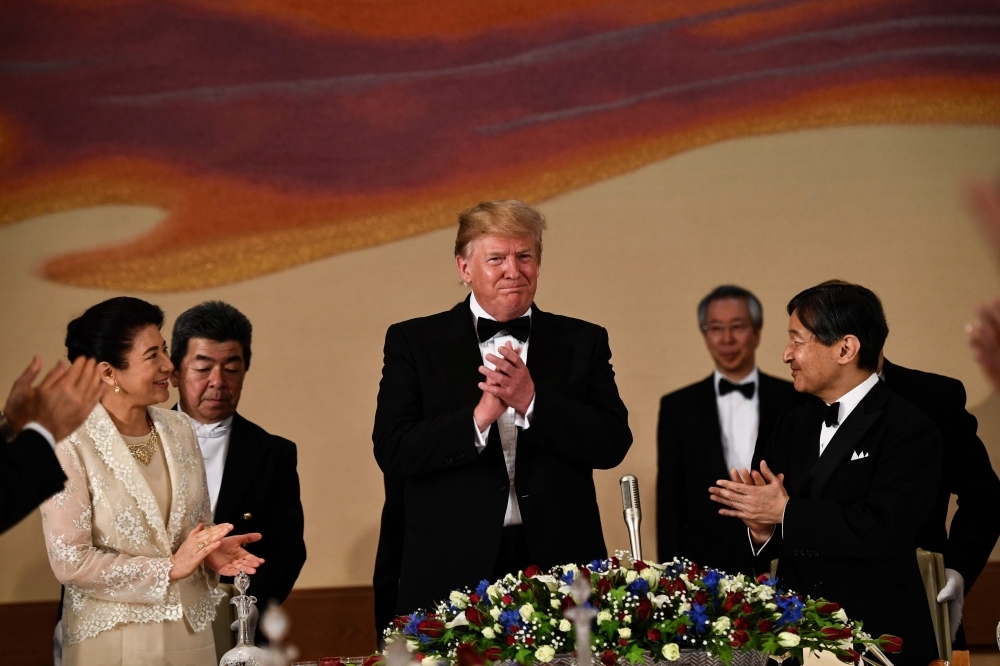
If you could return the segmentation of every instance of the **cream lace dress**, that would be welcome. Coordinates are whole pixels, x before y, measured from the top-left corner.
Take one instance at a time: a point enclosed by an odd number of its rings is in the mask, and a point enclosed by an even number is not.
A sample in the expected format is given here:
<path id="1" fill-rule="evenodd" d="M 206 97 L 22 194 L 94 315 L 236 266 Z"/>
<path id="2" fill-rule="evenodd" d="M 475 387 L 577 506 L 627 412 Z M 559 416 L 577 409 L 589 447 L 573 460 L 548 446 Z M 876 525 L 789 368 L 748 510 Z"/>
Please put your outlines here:
<path id="1" fill-rule="evenodd" d="M 204 566 L 183 581 L 169 581 L 170 556 L 198 522 L 212 523 L 203 462 L 189 419 L 173 411 L 149 408 L 162 444 L 147 467 L 137 461 L 129 454 L 125 440 L 142 441 L 146 438 L 123 438 L 118 432 L 100 404 L 78 431 L 57 445 L 57 454 L 68 478 L 65 489 L 48 500 L 41 509 L 50 563 L 57 578 L 67 586 L 63 629 L 64 666 L 208 666 L 217 663 L 211 626 L 220 594 L 215 590 L 218 578 Z"/>

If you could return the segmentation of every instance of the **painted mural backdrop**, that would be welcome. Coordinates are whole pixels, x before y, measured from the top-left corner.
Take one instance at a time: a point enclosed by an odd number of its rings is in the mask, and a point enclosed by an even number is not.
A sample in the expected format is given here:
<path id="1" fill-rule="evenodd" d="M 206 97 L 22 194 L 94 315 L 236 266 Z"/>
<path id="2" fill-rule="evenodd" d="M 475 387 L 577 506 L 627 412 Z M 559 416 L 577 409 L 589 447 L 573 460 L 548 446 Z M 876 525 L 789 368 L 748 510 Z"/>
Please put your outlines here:
<path id="1" fill-rule="evenodd" d="M 156 230 L 126 245 L 51 257 L 42 269 L 48 278 L 62 283 L 131 290 L 170 291 L 224 284 L 453 224 L 455 212 L 483 198 L 512 197 L 540 200 L 699 146 L 736 137 L 814 127 L 864 123 L 1000 123 L 1000 3 L 967 1 L 701 0 L 697 2 L 597 0 L 336 0 L 20 0 L 0 6 L 0 225 L 45 213 L 107 203 L 154 204 L 168 213 Z"/>

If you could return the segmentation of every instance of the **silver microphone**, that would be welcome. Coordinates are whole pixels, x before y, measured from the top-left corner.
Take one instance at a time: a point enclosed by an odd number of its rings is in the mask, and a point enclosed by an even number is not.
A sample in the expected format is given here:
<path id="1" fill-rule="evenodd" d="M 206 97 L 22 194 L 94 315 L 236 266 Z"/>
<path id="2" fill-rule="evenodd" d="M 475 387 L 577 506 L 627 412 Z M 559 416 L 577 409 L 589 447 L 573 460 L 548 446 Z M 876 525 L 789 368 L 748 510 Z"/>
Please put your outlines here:
<path id="1" fill-rule="evenodd" d="M 642 560 L 640 536 L 641 510 L 639 496 L 638 481 L 634 475 L 625 475 L 620 480 L 622 496 L 624 518 L 629 534 L 633 562 Z"/>

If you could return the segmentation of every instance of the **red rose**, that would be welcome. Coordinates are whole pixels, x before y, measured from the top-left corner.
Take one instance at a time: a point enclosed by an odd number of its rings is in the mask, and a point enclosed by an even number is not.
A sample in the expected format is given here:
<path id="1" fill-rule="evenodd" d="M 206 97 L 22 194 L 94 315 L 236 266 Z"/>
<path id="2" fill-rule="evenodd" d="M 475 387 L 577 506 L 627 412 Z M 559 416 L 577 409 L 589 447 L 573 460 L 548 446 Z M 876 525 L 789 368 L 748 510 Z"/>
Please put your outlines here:
<path id="1" fill-rule="evenodd" d="M 707 604 L 708 598 L 707 594 L 705 590 L 698 590 L 694 596 L 694 601 L 699 604 L 704 606 Z"/>
<path id="2" fill-rule="evenodd" d="M 656 642 L 660 641 L 661 637 L 661 633 L 658 629 L 652 628 L 647 633 L 647 638 L 652 642 Z"/>
<path id="3" fill-rule="evenodd" d="M 440 620 L 434 619 L 425 619 L 417 625 L 418 632 L 431 638 L 438 638 L 443 634 L 445 627 L 445 623 Z"/>
<path id="4" fill-rule="evenodd" d="M 721 608 L 724 613 L 729 613 L 735 603 L 729 594 L 723 604 Z"/>
<path id="5" fill-rule="evenodd" d="M 528 584 L 523 582 L 519 584 L 518 589 L 523 592 L 525 592 L 529 590 L 529 586 L 527 585 Z"/>
<path id="6" fill-rule="evenodd" d="M 507 633 L 511 635 L 512 635 L 516 634 L 519 630 L 519 626 L 515 624 L 512 624 L 507 627 Z"/>
<path id="7" fill-rule="evenodd" d="M 379 654 L 375 654 L 368 657 L 363 661 L 363 666 L 375 666 L 384 662 L 385 659 L 383 655 Z"/>
<path id="8" fill-rule="evenodd" d="M 678 626 L 676 631 L 679 636 L 684 636 L 688 633 L 688 628 L 686 624 L 682 624 Z"/>
<path id="9" fill-rule="evenodd" d="M 697 578 L 701 573 L 701 569 L 697 563 L 692 563 L 688 570 L 689 579 L 693 578 Z"/>
<path id="10" fill-rule="evenodd" d="M 473 604 L 477 604 L 480 602 L 480 598 L 476 593 L 472 593 L 471 595 L 470 593 L 470 602 Z"/>
<path id="11" fill-rule="evenodd" d="M 513 635 L 507 635 L 506 638 L 506 643 L 509 645 L 514 645 L 515 641 L 515 639 Z"/>
<path id="12" fill-rule="evenodd" d="M 590 582 L 591 579 L 591 573 L 589 569 L 585 566 L 580 566 L 578 569 L 581 576 Z"/>
<path id="13" fill-rule="evenodd" d="M 838 654 L 838 659 L 847 663 L 858 663 L 860 660 L 860 654 L 854 650 L 848 650 L 843 654 Z"/>
<path id="14" fill-rule="evenodd" d="M 481 626 L 487 623 L 487 615 L 483 611 L 471 606 L 465 609 L 466 618 L 470 623 L 476 626 Z"/>
<path id="15" fill-rule="evenodd" d="M 486 663 L 483 656 L 473 645 L 466 643 L 460 643 L 457 648 L 456 659 L 459 666 L 482 666 Z"/>
<path id="16" fill-rule="evenodd" d="M 756 578 L 757 582 L 761 584 L 765 584 L 769 581 L 771 577 L 769 573 L 762 573 Z"/>
<path id="17" fill-rule="evenodd" d="M 733 623 L 733 627 L 737 630 L 747 630 L 750 626 L 750 622 L 747 618 L 743 617 L 737 617 Z"/>
<path id="18" fill-rule="evenodd" d="M 682 594 L 686 592 L 687 588 L 683 580 L 678 578 L 673 581 L 672 587 L 672 591 Z"/>
<path id="19" fill-rule="evenodd" d="M 502 600 L 505 605 L 510 605 L 513 601 L 512 597 L 508 594 L 504 594 L 506 595 L 503 595 Z"/>
<path id="20" fill-rule="evenodd" d="M 393 619 L 393 625 L 398 629 L 403 629 L 409 621 L 409 618 L 406 616 L 400 616 Z"/>
<path id="21" fill-rule="evenodd" d="M 798 628 L 794 626 L 786 626 L 781 630 L 783 631 L 797 635 L 799 632 Z"/>
<path id="22" fill-rule="evenodd" d="M 816 610 L 821 613 L 826 614 L 831 614 L 835 612 L 840 609 L 839 603 L 833 602 L 829 602 L 825 601 L 816 605 Z"/>
<path id="23" fill-rule="evenodd" d="M 640 572 L 643 570 L 648 568 L 647 564 L 640 560 L 634 562 L 633 567 L 636 572 Z"/>
<path id="24" fill-rule="evenodd" d="M 620 638 L 619 640 L 619 644 L 623 647 L 627 646 L 628 644 L 628 640 L 624 638 Z"/>
<path id="25" fill-rule="evenodd" d="M 561 607 L 564 612 L 570 608 L 575 607 L 575 603 L 573 599 L 569 596 L 564 596 L 561 602 Z"/>
<path id="26" fill-rule="evenodd" d="M 496 662 L 500 660 L 502 656 L 502 651 L 498 646 L 493 646 L 483 651 L 483 656 L 487 661 L 492 662 Z"/>
<path id="27" fill-rule="evenodd" d="M 620 568 L 620 560 L 616 556 L 612 556 L 610 559 L 610 563 L 612 568 Z"/>
<path id="28" fill-rule="evenodd" d="M 730 641 L 730 646 L 735 647 L 740 647 L 745 644 L 750 640 L 749 634 L 743 630 L 738 630 L 734 632 L 732 641 Z"/>
<path id="29" fill-rule="evenodd" d="M 525 569 L 523 573 L 526 578 L 531 578 L 538 575 L 542 573 L 541 569 L 537 565 L 532 564 Z"/>
<path id="30" fill-rule="evenodd" d="M 759 632 L 764 633 L 771 631 L 775 623 L 771 620 L 763 619 L 758 622 L 757 628 Z"/>
<path id="31" fill-rule="evenodd" d="M 617 614 L 617 618 L 619 622 L 623 621 L 625 616 L 625 611 L 621 611 Z"/>
<path id="32" fill-rule="evenodd" d="M 748 603 L 744 602 L 741 611 L 744 614 L 752 614 L 754 611 L 753 607 Z"/>
<path id="33" fill-rule="evenodd" d="M 663 577 L 659 579 L 659 584 L 660 588 L 665 590 L 668 589 L 669 581 L 667 578 Z"/>
<path id="34" fill-rule="evenodd" d="M 603 652 L 600 658 L 603 665 L 606 666 L 616 666 L 617 662 L 617 657 L 616 653 L 612 650 L 608 649 Z"/>
<path id="35" fill-rule="evenodd" d="M 883 634 L 877 640 L 879 646 L 885 653 L 895 653 L 900 651 L 903 646 L 903 639 L 894 635 Z"/>
<path id="36" fill-rule="evenodd" d="M 528 636 L 525 640 L 525 644 L 529 646 L 534 644 L 534 637 Z"/>
<path id="37" fill-rule="evenodd" d="M 414 654 L 414 659 L 417 663 L 421 663 L 425 657 L 425 655 L 419 652 Z"/>
<path id="38" fill-rule="evenodd" d="M 610 580 L 606 577 L 601 577 L 598 581 L 597 585 L 597 589 L 600 596 L 607 595 L 611 590 L 613 586 Z"/>
<path id="39" fill-rule="evenodd" d="M 636 613 L 640 620 L 647 620 L 651 615 L 653 611 L 652 604 L 647 596 L 641 597 L 637 606 Z"/>
<path id="40" fill-rule="evenodd" d="M 826 639 L 831 640 L 839 640 L 841 636 L 841 629 L 834 627 L 825 627 L 821 629 L 821 632 Z"/>

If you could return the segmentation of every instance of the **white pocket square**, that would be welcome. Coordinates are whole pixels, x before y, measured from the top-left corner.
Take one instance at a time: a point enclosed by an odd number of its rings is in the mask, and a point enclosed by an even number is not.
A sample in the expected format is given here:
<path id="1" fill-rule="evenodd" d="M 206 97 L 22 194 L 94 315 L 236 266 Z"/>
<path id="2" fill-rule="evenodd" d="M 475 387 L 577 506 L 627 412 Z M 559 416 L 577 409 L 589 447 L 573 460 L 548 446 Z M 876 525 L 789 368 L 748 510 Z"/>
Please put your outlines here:
<path id="1" fill-rule="evenodd" d="M 860 460 L 868 457 L 870 453 L 866 452 L 860 452 L 856 451 L 852 453 L 851 461 Z"/>

